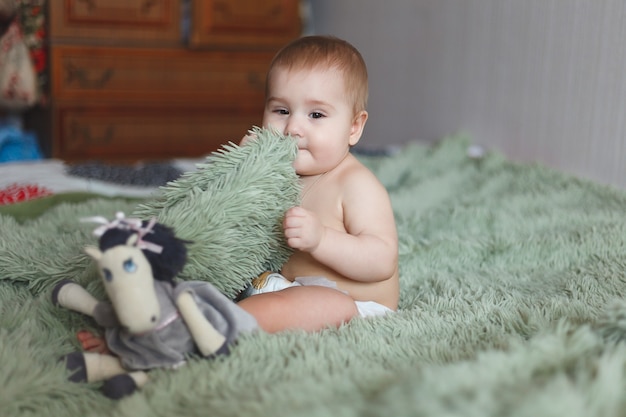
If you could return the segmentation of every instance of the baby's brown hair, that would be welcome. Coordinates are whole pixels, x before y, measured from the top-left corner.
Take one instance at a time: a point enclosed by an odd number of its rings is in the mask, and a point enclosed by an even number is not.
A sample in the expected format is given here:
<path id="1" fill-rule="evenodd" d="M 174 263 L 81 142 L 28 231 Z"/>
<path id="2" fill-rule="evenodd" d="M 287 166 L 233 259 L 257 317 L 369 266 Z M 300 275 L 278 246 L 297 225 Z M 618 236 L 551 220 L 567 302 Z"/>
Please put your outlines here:
<path id="1" fill-rule="evenodd" d="M 302 37 L 291 42 L 281 49 L 272 60 L 267 74 L 266 85 L 266 98 L 268 93 L 272 71 L 277 68 L 292 70 L 297 70 L 321 68 L 338 70 L 343 76 L 347 94 L 352 98 L 354 113 L 366 110 L 368 97 L 368 78 L 366 65 L 359 51 L 347 41 L 331 36 L 323 36 L 315 35 Z"/>

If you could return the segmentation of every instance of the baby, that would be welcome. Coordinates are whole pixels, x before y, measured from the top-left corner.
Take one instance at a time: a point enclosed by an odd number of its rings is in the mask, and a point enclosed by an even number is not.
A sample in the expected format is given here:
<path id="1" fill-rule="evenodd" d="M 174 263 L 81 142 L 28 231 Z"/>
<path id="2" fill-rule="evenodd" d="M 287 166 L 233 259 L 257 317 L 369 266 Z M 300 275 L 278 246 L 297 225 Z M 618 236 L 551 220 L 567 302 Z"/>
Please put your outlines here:
<path id="1" fill-rule="evenodd" d="M 397 309 L 399 293 L 397 232 L 389 196 L 377 178 L 348 151 L 361 137 L 368 115 L 366 108 L 368 92 L 367 69 L 360 54 L 351 44 L 333 37 L 312 36 L 301 38 L 284 47 L 272 61 L 267 77 L 266 96 L 263 125 L 273 127 L 297 139 L 298 153 L 293 164 L 303 187 L 300 206 L 289 209 L 284 217 L 284 233 L 288 243 L 295 251 L 279 273 L 265 274 L 254 281 L 253 294 L 237 304 L 255 317 L 260 327 L 269 333 L 288 329 L 319 330 L 328 326 L 338 326 L 357 316 L 365 317 L 385 314 Z M 101 353 L 109 350 L 102 339 L 85 330 L 77 335 L 84 349 Z M 241 143 L 254 139 L 246 136 Z"/>
<path id="2" fill-rule="evenodd" d="M 275 57 L 268 71 L 263 126 L 274 128 L 297 139 L 298 152 L 294 164 L 303 188 L 301 205 L 286 212 L 283 226 L 288 245 L 296 250 L 278 274 L 267 274 L 254 282 L 253 295 L 240 301 L 238 305 L 254 316 L 263 330 L 274 332 L 289 329 L 318 330 L 327 326 L 338 326 L 356 316 L 382 315 L 397 308 L 399 292 L 397 232 L 390 200 L 386 190 L 373 174 L 349 152 L 360 139 L 368 117 L 367 111 L 368 83 L 366 66 L 360 53 L 347 42 L 330 36 L 308 36 L 296 40 L 284 47 Z M 247 136 L 242 143 L 253 139 Z"/>

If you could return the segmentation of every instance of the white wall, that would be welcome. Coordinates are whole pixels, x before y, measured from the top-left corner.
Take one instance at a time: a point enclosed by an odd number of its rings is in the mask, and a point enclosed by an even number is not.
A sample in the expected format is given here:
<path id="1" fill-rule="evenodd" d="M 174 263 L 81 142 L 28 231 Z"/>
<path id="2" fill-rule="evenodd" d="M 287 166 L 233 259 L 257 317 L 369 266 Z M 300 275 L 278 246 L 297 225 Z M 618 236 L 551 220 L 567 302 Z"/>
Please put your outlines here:
<path id="1" fill-rule="evenodd" d="M 315 33 L 333 34 L 347 39 L 360 49 L 368 65 L 370 76 L 370 118 L 362 144 L 374 147 L 416 139 L 432 141 L 459 130 L 468 132 L 476 142 L 498 150 L 517 160 L 541 162 L 561 170 L 602 182 L 626 187 L 626 0 L 397 0 L 386 2 L 378 0 L 311 0 Z"/>

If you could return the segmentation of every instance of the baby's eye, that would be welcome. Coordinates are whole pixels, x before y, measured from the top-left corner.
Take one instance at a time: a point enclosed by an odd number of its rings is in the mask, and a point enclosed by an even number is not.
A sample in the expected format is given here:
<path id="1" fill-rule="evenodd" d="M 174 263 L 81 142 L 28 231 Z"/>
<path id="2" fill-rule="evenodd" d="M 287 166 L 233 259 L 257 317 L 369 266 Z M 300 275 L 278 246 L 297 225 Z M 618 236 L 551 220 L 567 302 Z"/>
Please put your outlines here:
<path id="1" fill-rule="evenodd" d="M 286 109 L 275 109 L 273 112 L 280 115 L 288 115 L 289 113 L 290 112 Z"/>
<path id="2" fill-rule="evenodd" d="M 316 119 L 322 118 L 326 116 L 320 112 L 312 112 L 310 115 L 311 118 Z"/>

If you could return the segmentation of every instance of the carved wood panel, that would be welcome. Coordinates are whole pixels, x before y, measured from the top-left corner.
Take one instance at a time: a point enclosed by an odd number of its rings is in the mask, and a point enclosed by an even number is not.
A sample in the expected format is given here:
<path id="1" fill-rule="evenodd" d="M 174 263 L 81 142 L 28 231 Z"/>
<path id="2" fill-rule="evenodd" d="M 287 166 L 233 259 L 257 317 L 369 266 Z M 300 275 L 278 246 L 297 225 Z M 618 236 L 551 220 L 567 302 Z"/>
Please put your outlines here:
<path id="1" fill-rule="evenodd" d="M 190 106 L 171 107 L 157 106 L 139 108 L 131 106 L 110 107 L 106 106 L 80 106 L 75 104 L 57 104 L 53 111 L 57 122 L 56 133 L 60 139 L 55 144 L 55 153 L 67 160 L 91 159 L 110 160 L 163 159 L 167 158 L 205 155 L 216 150 L 223 144 L 229 141 L 238 142 L 252 125 L 260 123 L 260 112 L 250 109 L 243 111 L 239 109 L 214 109 Z"/>
<path id="2" fill-rule="evenodd" d="M 217 44 L 244 45 L 259 45 L 276 49 L 300 34 L 301 28 L 299 16 L 299 0 L 269 0 L 260 2 L 253 0 L 204 0 L 193 2 L 193 24 L 190 42 L 192 47 L 212 46 Z"/>
<path id="3" fill-rule="evenodd" d="M 103 43 L 112 43 L 146 41 L 157 43 L 166 41 L 169 45 L 182 43 L 180 32 L 180 6 L 177 0 L 54 0 L 49 3 L 50 25 L 50 34 L 53 41 L 59 38 L 73 38 L 79 41 L 90 39 Z"/>
<path id="4" fill-rule="evenodd" d="M 226 103 L 253 102 L 260 106 L 264 95 L 264 79 L 272 54 L 267 52 L 251 52 L 235 51 L 227 53 L 216 51 L 199 52 L 181 49 L 122 48 L 69 46 L 60 46 L 52 50 L 51 59 L 53 96 L 60 100 L 89 100 L 150 101 L 188 102 L 197 105 L 219 101 Z"/>

